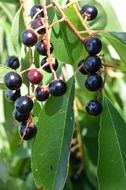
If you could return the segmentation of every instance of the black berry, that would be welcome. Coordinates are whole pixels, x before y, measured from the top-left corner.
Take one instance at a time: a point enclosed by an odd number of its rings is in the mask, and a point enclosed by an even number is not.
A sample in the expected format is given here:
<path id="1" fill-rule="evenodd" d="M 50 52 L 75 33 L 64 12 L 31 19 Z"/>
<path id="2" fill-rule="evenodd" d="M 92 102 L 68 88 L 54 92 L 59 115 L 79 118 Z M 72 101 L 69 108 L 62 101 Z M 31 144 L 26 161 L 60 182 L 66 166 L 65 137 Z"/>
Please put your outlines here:
<path id="1" fill-rule="evenodd" d="M 82 178 L 83 177 L 79 174 L 76 173 L 72 175 L 70 179 L 71 179 L 71 182 L 77 184 L 81 182 Z"/>
<path id="2" fill-rule="evenodd" d="M 90 73 L 94 73 L 98 71 L 100 69 L 101 65 L 101 60 L 98 56 L 94 55 L 90 56 L 88 56 L 85 61 L 84 63 L 84 67 L 87 72 Z"/>
<path id="3" fill-rule="evenodd" d="M 47 60 L 47 57 L 44 57 L 41 62 L 42 69 L 46 71 L 47 72 L 51 73 L 50 65 L 49 64 Z M 56 71 L 58 67 L 58 63 L 57 59 L 53 58 L 52 61 L 52 65 L 54 70 Z"/>
<path id="4" fill-rule="evenodd" d="M 27 75 L 28 78 L 30 82 L 34 84 L 38 84 L 42 81 L 43 75 L 42 74 L 38 69 L 34 68 L 35 69 L 30 70 Z"/>
<path id="5" fill-rule="evenodd" d="M 102 89 L 103 82 L 102 77 L 95 73 L 96 74 L 92 74 L 88 75 L 87 80 L 86 78 L 85 84 L 86 88 L 91 91 L 96 91 L 100 89 L 101 87 Z"/>
<path id="6" fill-rule="evenodd" d="M 36 44 L 36 49 L 39 54 L 45 56 L 47 55 L 47 44 L 45 40 L 42 40 Z M 53 45 L 54 44 L 50 43 L 50 53 L 54 52 L 53 51 Z"/>
<path id="7" fill-rule="evenodd" d="M 84 67 L 85 60 L 83 60 L 79 62 L 78 66 L 80 73 L 84 74 L 82 75 L 87 75 L 88 74 Z"/>
<path id="8" fill-rule="evenodd" d="M 36 29 L 43 26 L 44 24 L 41 18 L 38 18 L 36 19 L 32 22 L 31 27 L 34 29 Z M 45 32 L 45 28 L 41 28 L 43 29 L 39 29 L 37 32 L 40 34 L 44 34 Z"/>
<path id="9" fill-rule="evenodd" d="M 22 80 L 21 76 L 17 73 L 12 71 L 12 72 L 7 73 L 4 77 L 4 82 L 7 87 L 11 90 L 16 90 L 20 88 L 22 84 Z"/>
<path id="10" fill-rule="evenodd" d="M 100 102 L 96 100 L 92 100 L 87 104 L 86 109 L 87 113 L 91 115 L 96 116 L 100 114 L 101 114 L 102 110 L 102 106 Z"/>
<path id="11" fill-rule="evenodd" d="M 95 19 L 98 13 L 98 12 L 95 6 L 89 5 L 87 4 L 83 6 L 80 12 L 83 18 L 84 17 L 85 18 L 86 16 L 88 21 Z"/>
<path id="12" fill-rule="evenodd" d="M 48 99 L 49 95 L 49 90 L 47 86 L 38 86 L 35 90 L 35 95 L 36 99 L 40 101 L 44 101 Z"/>
<path id="13" fill-rule="evenodd" d="M 30 13 L 31 18 L 33 18 L 34 17 L 37 12 L 38 14 L 36 17 L 36 18 L 43 17 L 44 17 L 44 15 L 43 10 L 41 5 L 35 5 L 31 8 Z M 38 13 L 39 11 L 40 13 Z M 42 12 L 40 12 L 40 11 L 41 11 Z"/>
<path id="14" fill-rule="evenodd" d="M 21 97 L 17 99 L 15 103 L 15 107 L 17 111 L 24 114 L 30 112 L 32 110 L 33 106 L 33 102 L 31 98 L 26 96 L 21 96 Z"/>
<path id="15" fill-rule="evenodd" d="M 89 39 L 85 42 L 85 47 L 89 54 L 93 55 L 97 54 L 101 51 L 102 47 L 102 45 L 101 40 L 95 37 L 93 37 Z"/>
<path id="16" fill-rule="evenodd" d="M 60 96 L 66 93 L 67 89 L 67 87 L 66 83 L 62 80 L 59 79 L 57 80 L 52 81 L 49 85 L 49 88 L 51 95 L 56 96 Z"/>
<path id="17" fill-rule="evenodd" d="M 28 120 L 30 114 L 28 113 L 23 114 L 25 113 L 21 113 L 19 112 L 15 109 L 13 112 L 13 117 L 19 122 L 24 122 Z"/>
<path id="18" fill-rule="evenodd" d="M 37 42 L 38 38 L 36 34 L 32 29 L 29 29 L 27 30 L 22 33 L 22 37 L 21 37 L 23 44 L 29 47 L 30 47 L 34 46 Z"/>
<path id="19" fill-rule="evenodd" d="M 14 101 L 21 96 L 20 89 L 16 90 L 7 90 L 5 91 L 5 95 L 7 99 L 7 100 L 12 101 Z"/>
<path id="20" fill-rule="evenodd" d="M 28 128 L 26 123 L 21 123 L 19 127 L 19 133 L 21 137 L 24 135 L 23 139 L 26 140 L 30 140 L 31 139 L 36 135 L 37 131 L 37 127 L 36 126 L 32 124 L 30 126 L 29 124 Z M 24 136 L 25 130 L 26 129 L 26 133 Z M 27 129 L 25 128 L 27 127 Z"/>
<path id="21" fill-rule="evenodd" d="M 17 69 L 19 66 L 19 61 L 18 57 L 14 56 L 9 56 L 6 60 L 6 65 L 11 68 L 13 69 Z"/>

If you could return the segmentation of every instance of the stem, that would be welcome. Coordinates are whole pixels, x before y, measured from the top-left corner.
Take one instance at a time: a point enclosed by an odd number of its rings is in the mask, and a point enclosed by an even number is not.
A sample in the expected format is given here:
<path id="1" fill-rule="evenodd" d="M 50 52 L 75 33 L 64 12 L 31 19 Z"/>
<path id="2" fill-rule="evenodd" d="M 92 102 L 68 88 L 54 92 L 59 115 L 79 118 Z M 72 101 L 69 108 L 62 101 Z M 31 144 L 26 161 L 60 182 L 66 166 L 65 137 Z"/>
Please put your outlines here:
<path id="1" fill-rule="evenodd" d="M 56 24 L 60 23 L 64 21 L 64 18 L 60 18 L 62 19 L 56 20 L 49 26 L 51 28 Z"/>
<path id="2" fill-rule="evenodd" d="M 26 134 L 27 129 L 32 122 L 32 115 L 30 113 L 30 116 L 27 122 L 27 124 L 24 131 L 19 143 L 19 146 L 23 141 L 24 137 Z"/>
<path id="3" fill-rule="evenodd" d="M 21 5 L 23 8 L 23 16 L 25 27 L 27 30 L 29 27 L 30 19 L 29 14 L 30 10 L 29 5 L 29 1 L 27 0 L 19 0 Z M 29 66 L 30 68 L 33 63 L 33 52 L 32 48 L 29 48 L 29 58 L 30 64 Z M 32 86 L 31 89 L 32 95 L 34 93 L 33 90 Z"/>
<path id="4" fill-rule="evenodd" d="M 54 80 L 58 79 L 57 78 L 56 74 L 53 68 L 51 55 L 50 52 L 50 39 L 49 41 L 50 38 L 48 29 L 49 27 L 48 18 L 46 6 L 46 0 L 42 0 L 42 4 L 44 15 L 44 21 L 46 33 L 45 35 L 45 39 L 47 43 L 47 54 L 48 62 L 50 66 L 50 67 Z"/>
<path id="5" fill-rule="evenodd" d="M 64 20 L 66 23 L 76 35 L 82 42 L 86 39 L 84 38 L 80 35 L 78 31 L 75 27 L 70 21 L 66 15 L 65 14 L 63 10 L 58 3 L 54 0 L 52 0 L 53 5 L 56 6 L 57 10 L 59 11 L 61 15 L 64 19 Z"/>

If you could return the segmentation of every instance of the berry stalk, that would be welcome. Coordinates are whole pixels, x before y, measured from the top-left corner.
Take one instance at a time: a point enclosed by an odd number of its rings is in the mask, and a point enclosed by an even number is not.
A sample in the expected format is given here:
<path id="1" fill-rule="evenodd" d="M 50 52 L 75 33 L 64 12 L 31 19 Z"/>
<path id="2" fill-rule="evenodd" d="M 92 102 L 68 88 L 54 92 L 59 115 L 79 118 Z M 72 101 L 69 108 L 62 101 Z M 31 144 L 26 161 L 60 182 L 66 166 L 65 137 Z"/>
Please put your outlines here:
<path id="1" fill-rule="evenodd" d="M 63 19 L 64 17 L 64 21 L 71 29 L 82 42 L 86 39 L 84 38 L 83 38 L 75 27 L 70 21 L 65 14 L 63 10 L 58 3 L 54 0 L 52 0 L 53 5 L 56 6 L 57 10 L 58 10 L 62 17 Z"/>
<path id="2" fill-rule="evenodd" d="M 50 66 L 50 69 L 53 75 L 53 77 L 56 81 L 57 77 L 56 74 L 53 68 L 51 55 L 50 52 L 50 38 L 48 29 L 49 29 L 48 17 L 47 13 L 46 4 L 46 0 L 42 0 L 42 4 L 44 15 L 44 23 L 46 32 L 45 37 L 45 39 L 47 43 L 47 54 L 48 62 Z"/>

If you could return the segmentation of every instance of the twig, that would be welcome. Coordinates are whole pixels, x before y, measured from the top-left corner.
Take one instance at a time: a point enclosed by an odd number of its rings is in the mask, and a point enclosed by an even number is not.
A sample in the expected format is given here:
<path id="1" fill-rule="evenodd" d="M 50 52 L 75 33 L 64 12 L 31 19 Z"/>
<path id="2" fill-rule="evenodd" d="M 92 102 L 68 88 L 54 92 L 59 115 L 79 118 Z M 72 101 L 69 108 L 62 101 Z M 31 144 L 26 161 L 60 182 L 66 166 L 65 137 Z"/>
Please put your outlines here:
<path id="1" fill-rule="evenodd" d="M 64 18 L 62 18 L 60 19 L 55 21 L 48 27 L 51 28 L 56 24 L 60 23 L 64 21 Z"/>
<path id="2" fill-rule="evenodd" d="M 42 4 L 44 15 L 44 21 L 46 33 L 45 35 L 45 39 L 47 43 L 47 54 L 48 62 L 50 66 L 51 71 L 53 75 L 53 78 L 56 79 L 57 79 L 56 73 L 55 72 L 53 68 L 51 55 L 50 52 L 50 43 L 49 36 L 50 38 L 49 34 L 49 30 L 48 32 L 49 27 L 48 18 L 46 6 L 46 0 L 42 0 Z"/>
<path id="3" fill-rule="evenodd" d="M 54 0 L 52 0 L 53 5 L 56 6 L 57 9 L 60 13 L 62 17 L 62 19 L 63 17 L 66 24 L 67 24 L 76 35 L 82 42 L 86 39 L 84 38 L 80 35 L 78 31 L 75 27 L 70 21 L 66 15 L 65 14 L 63 10 L 58 3 Z"/>

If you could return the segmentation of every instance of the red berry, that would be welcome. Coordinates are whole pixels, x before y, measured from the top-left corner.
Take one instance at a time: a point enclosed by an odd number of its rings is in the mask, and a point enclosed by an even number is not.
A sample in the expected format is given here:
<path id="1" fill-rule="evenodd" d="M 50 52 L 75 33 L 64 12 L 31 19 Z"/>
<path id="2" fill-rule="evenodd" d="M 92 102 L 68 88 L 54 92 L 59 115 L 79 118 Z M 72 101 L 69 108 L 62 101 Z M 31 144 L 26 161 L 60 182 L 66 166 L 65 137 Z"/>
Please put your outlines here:
<path id="1" fill-rule="evenodd" d="M 27 75 L 28 78 L 30 82 L 34 84 L 38 84 L 42 81 L 43 75 L 42 74 L 38 69 L 34 68 L 35 69 L 30 70 Z"/>

